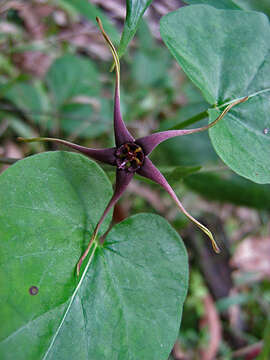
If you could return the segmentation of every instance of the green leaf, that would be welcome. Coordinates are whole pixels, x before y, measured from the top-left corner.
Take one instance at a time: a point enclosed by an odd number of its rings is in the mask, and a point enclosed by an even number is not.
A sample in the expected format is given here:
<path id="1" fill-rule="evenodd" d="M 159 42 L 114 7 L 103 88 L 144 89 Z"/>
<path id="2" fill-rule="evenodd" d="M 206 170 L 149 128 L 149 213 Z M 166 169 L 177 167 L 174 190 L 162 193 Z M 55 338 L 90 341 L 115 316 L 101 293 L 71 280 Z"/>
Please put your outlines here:
<path id="1" fill-rule="evenodd" d="M 261 1 L 255 0 L 218 0 L 220 1 L 212 0 L 184 0 L 185 3 L 192 5 L 199 4 L 203 4 L 212 6 L 219 9 L 225 9 L 240 10 L 238 9 L 247 10 L 260 11 L 266 13 L 269 17 L 270 15 L 270 7 L 269 0 L 259 0 Z"/>
<path id="2" fill-rule="evenodd" d="M 122 34 L 118 51 L 119 57 L 123 55 L 126 50 L 128 43 L 131 41 L 135 34 L 137 30 L 140 21 L 144 13 L 149 6 L 151 4 L 152 0 L 126 0 L 126 17 L 124 27 Z"/>
<path id="3" fill-rule="evenodd" d="M 99 17 L 102 21 L 105 30 L 109 35 L 113 42 L 118 43 L 119 41 L 119 36 L 118 31 L 116 28 L 101 10 L 95 6 L 95 5 L 88 1 L 82 0 L 58 0 L 61 6 L 68 6 L 69 10 L 72 9 L 76 11 L 79 14 L 95 24 L 96 24 L 96 17 Z"/>
<path id="4" fill-rule="evenodd" d="M 1 74 L 6 74 L 12 78 L 18 76 L 18 71 L 14 66 L 10 58 L 1 54 L 0 55 L 0 68 Z"/>
<path id="5" fill-rule="evenodd" d="M 110 199 L 112 192 L 111 185 L 103 172 L 95 163 L 80 155 L 74 153 L 58 152 L 50 152 L 37 155 L 18 162 L 3 173 L 0 178 L 0 195 L 1 271 L 1 313 L 2 325 L 0 331 L 1 344 L 0 349 L 0 358 L 36 359 L 40 360 L 61 317 L 61 313 L 74 290 L 75 284 L 74 267 L 89 239 L 92 231 L 104 209 L 104 205 Z M 28 289 L 36 285 L 39 289 L 38 296 L 31 296 Z M 103 226 L 103 232 L 109 224 L 110 215 Z"/>
<path id="6" fill-rule="evenodd" d="M 270 185 L 260 185 L 234 174 L 230 171 L 217 172 L 204 172 L 193 174 L 184 178 L 184 182 L 187 186 L 207 199 L 222 202 L 232 203 L 237 205 L 250 207 L 265 210 L 270 210 Z"/>
<path id="7" fill-rule="evenodd" d="M 261 1 L 255 0 L 234 0 L 240 7 L 246 10 L 250 10 L 263 12 L 268 15 L 269 18 L 270 16 L 270 5 L 269 0 L 259 0 Z"/>
<path id="8" fill-rule="evenodd" d="M 251 96 L 248 101 L 233 108 L 223 120 L 210 130 L 210 136 L 215 149 L 224 162 L 239 174 L 259 183 L 270 183 L 270 131 L 270 115 L 268 111 L 269 105 L 270 79 L 268 75 L 270 71 L 269 43 L 270 31 L 269 22 L 266 16 L 260 13 L 232 10 L 218 10 L 212 7 L 204 5 L 194 5 L 185 7 L 167 15 L 161 20 L 161 33 L 166 44 L 176 59 L 193 82 L 202 92 L 206 100 L 212 105 L 217 104 L 221 105 L 247 95 Z M 210 111 L 211 120 L 216 116 L 218 112 Z"/>
<path id="9" fill-rule="evenodd" d="M 167 55 L 163 52 L 157 51 L 152 51 L 151 55 L 143 52 L 137 52 L 134 58 L 134 62 L 132 66 L 132 76 L 134 80 L 141 86 L 155 86 L 164 79 L 164 74 L 168 68 L 168 59 Z"/>
<path id="10" fill-rule="evenodd" d="M 104 99 L 100 102 L 101 109 L 94 111 L 92 106 L 90 104 L 72 103 L 67 104 L 62 107 L 60 115 L 61 127 L 65 132 L 74 136 L 79 136 L 83 138 L 95 138 L 103 133 L 111 127 L 111 107 L 109 102 Z M 110 111 L 110 116 L 106 116 Z"/>
<path id="11" fill-rule="evenodd" d="M 248 302 L 252 300 L 252 295 L 244 293 L 240 293 L 240 294 L 233 295 L 226 297 L 220 298 L 216 303 L 216 307 L 219 312 L 223 312 L 228 311 L 229 308 L 236 305 L 244 305 L 248 303 Z"/>
<path id="12" fill-rule="evenodd" d="M 262 350 L 257 358 L 259 360 L 266 360 L 269 358 L 270 354 L 270 344 L 268 340 L 270 336 L 270 321 L 268 317 L 267 322 L 264 330 L 263 339 L 263 346 Z"/>
<path id="13" fill-rule="evenodd" d="M 203 4 L 212 6 L 219 9 L 227 9 L 238 10 L 242 8 L 236 4 L 236 1 L 232 0 L 217 0 L 219 1 L 213 0 L 184 0 L 184 2 L 190 5 Z"/>
<path id="14" fill-rule="evenodd" d="M 175 138 L 168 140 L 159 146 L 159 147 L 156 151 L 158 156 L 163 155 L 159 153 L 165 154 L 167 163 L 171 165 L 193 166 L 202 165 L 215 164 L 218 162 L 218 158 L 211 144 L 208 133 L 204 132 L 181 137 L 181 139 Z M 180 124 L 184 122 L 189 117 L 194 115 L 194 111 L 200 112 L 201 110 L 205 108 L 205 103 L 194 103 L 196 104 L 187 105 L 180 110 L 177 117 L 163 125 L 169 125 L 178 124 L 180 119 Z M 202 126 L 208 123 L 204 119 L 195 125 Z M 190 129 L 195 126 L 189 126 Z"/>
<path id="15" fill-rule="evenodd" d="M 26 117 L 32 120 L 32 122 L 46 124 L 50 117 L 48 114 L 49 106 L 49 100 L 46 95 L 42 88 L 41 84 L 37 82 L 33 84 L 28 83 L 24 82 L 16 82 L 8 88 L 4 93 L 4 97 L 10 101 L 20 110 L 24 113 Z"/>
<path id="16" fill-rule="evenodd" d="M 30 126 L 24 121 L 9 114 L 4 114 L 4 116 L 8 121 L 9 126 L 15 133 L 18 136 L 26 138 L 37 137 L 38 135 L 32 128 L 31 126 Z M 29 146 L 31 148 L 35 151 L 43 151 L 45 146 L 41 143 L 30 143 Z M 2 116 L 2 114 L 0 111 L 0 116 Z"/>
<path id="17" fill-rule="evenodd" d="M 138 31 L 139 45 L 140 45 L 138 50 L 136 53 L 132 62 L 132 76 L 134 80 L 142 87 L 152 86 L 156 86 L 160 83 L 164 82 L 166 78 L 165 74 L 169 66 L 169 60 L 168 53 L 165 48 L 156 45 L 154 41 L 151 33 L 146 23 L 142 21 Z"/>
<path id="18" fill-rule="evenodd" d="M 100 88 L 96 66 L 88 59 L 78 56 L 67 54 L 55 60 L 46 75 L 45 80 L 52 95 L 52 100 L 56 107 L 59 107 L 73 98 L 80 95 L 91 96 L 98 95 Z"/>
<path id="19" fill-rule="evenodd" d="M 214 150 L 207 132 L 197 134 L 193 134 L 189 136 L 182 136 L 181 139 L 176 137 L 168 140 L 164 143 L 160 144 L 153 154 L 153 158 L 161 164 L 164 164 L 166 169 L 166 164 L 180 169 L 195 170 L 202 165 L 217 164 L 218 160 L 218 156 Z M 164 131 L 177 128 L 194 128 L 194 125 L 189 126 L 189 120 L 194 118 L 199 113 L 206 112 L 208 104 L 203 99 L 200 92 L 198 90 L 191 82 L 189 82 L 183 86 L 184 95 L 188 102 L 188 104 L 180 108 L 180 110 L 172 117 L 167 118 L 160 123 L 159 131 Z M 177 178 L 177 173 L 176 171 L 175 176 L 168 178 L 169 182 L 178 182 L 183 177 L 181 176 Z M 207 124 L 207 118 L 195 124 L 197 127 L 202 126 Z M 163 174 L 164 172 L 164 167 L 159 167 Z M 170 176 L 170 172 L 165 172 L 165 176 Z"/>
<path id="20" fill-rule="evenodd" d="M 224 120 L 214 128 L 209 131 L 212 143 L 216 151 L 223 161 L 227 164 L 237 173 L 253 181 L 261 184 L 270 183 L 270 117 L 265 110 L 266 106 L 269 101 L 266 95 L 251 98 L 246 105 L 230 111 Z M 209 110 L 210 121 L 215 118 L 220 113 L 214 110 Z M 256 113 L 253 112 L 257 109 Z"/>
<path id="21" fill-rule="evenodd" d="M 34 156 L 18 162 L 3 173 L 0 178 L 0 228 L 2 248 L 1 276 L 0 331 L 0 358 L 27 360 L 72 359 L 89 360 L 167 359 L 178 333 L 182 308 L 188 285 L 188 267 L 186 250 L 178 234 L 164 219 L 156 215 L 142 214 L 127 219 L 113 228 L 108 235 L 104 246 L 95 246 L 79 282 L 75 280 L 74 267 L 112 193 L 111 187 L 102 170 L 93 162 L 78 154 L 62 152 L 52 152 Z M 30 295 L 29 290 L 33 285 L 39 289 L 37 295 Z M 107 218 L 102 231 L 107 228 L 110 218 Z"/>
<path id="22" fill-rule="evenodd" d="M 177 182 L 182 179 L 194 173 L 196 173 L 202 168 L 199 166 L 173 166 L 169 167 L 159 168 L 162 173 L 167 179 L 170 184 Z"/>

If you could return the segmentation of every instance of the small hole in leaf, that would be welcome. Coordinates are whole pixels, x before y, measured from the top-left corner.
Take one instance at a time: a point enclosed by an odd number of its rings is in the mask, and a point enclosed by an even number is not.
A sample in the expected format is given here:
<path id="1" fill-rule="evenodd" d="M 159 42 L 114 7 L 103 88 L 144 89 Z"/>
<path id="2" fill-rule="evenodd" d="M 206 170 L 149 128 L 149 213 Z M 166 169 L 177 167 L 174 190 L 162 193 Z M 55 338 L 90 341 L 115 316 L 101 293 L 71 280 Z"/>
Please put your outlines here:
<path id="1" fill-rule="evenodd" d="M 30 295 L 37 295 L 39 291 L 38 287 L 34 286 L 33 286 L 29 288 L 29 291 Z"/>
<path id="2" fill-rule="evenodd" d="M 269 130 L 270 129 L 266 128 L 263 130 L 263 132 L 265 135 L 268 134 Z"/>

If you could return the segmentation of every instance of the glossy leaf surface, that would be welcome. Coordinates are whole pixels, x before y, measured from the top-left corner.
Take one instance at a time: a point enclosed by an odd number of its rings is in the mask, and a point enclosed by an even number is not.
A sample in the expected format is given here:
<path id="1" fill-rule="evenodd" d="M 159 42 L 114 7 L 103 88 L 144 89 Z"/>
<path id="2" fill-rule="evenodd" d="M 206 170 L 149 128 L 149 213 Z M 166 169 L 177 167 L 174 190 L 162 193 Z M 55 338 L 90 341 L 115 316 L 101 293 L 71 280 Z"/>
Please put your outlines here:
<path id="1" fill-rule="evenodd" d="M 0 225 L 2 249 L 1 275 L 1 303 L 0 358 L 25 360 L 78 358 L 82 360 L 117 359 L 167 359 L 178 333 L 182 308 L 188 285 L 188 267 L 186 250 L 178 234 L 165 220 L 156 215 L 142 214 L 127 219 L 113 228 L 110 232 L 103 247 L 98 246 L 90 257 L 79 282 L 75 278 L 74 267 L 95 225 L 111 194 L 111 185 L 102 170 L 93 162 L 78 154 L 62 152 L 53 152 L 34 156 L 19 162 L 4 172 L 0 178 L 0 208 Z M 104 224 L 103 231 L 108 227 L 109 217 Z M 36 295 L 30 294 L 34 291 L 39 290 Z"/>
<path id="2" fill-rule="evenodd" d="M 1 341 L 0 350 L 1 358 L 10 359 L 37 359 L 41 358 L 61 317 L 61 313 L 74 289 L 75 283 L 74 267 L 83 250 L 87 244 L 92 231 L 112 193 L 111 186 L 104 173 L 95 163 L 80 155 L 74 153 L 58 152 L 52 152 L 34 156 L 18 162 L 3 173 L 0 178 L 0 204 L 1 262 L 1 316 L 2 320 L 0 334 Z M 38 287 L 39 291 L 36 296 L 30 296 L 29 289 L 33 286 Z M 110 216 L 104 225 L 103 232 L 109 224 Z"/>

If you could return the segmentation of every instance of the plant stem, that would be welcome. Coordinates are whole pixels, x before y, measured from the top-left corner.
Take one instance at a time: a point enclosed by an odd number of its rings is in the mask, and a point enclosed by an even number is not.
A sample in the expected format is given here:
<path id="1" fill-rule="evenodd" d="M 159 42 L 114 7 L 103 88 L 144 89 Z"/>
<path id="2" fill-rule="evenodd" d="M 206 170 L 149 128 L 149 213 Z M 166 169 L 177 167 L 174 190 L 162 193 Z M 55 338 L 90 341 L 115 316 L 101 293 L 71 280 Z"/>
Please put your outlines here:
<path id="1" fill-rule="evenodd" d="M 190 118 L 175 126 L 170 128 L 169 130 L 179 130 L 187 127 L 188 126 L 193 124 L 209 116 L 207 110 L 204 111 Z"/>

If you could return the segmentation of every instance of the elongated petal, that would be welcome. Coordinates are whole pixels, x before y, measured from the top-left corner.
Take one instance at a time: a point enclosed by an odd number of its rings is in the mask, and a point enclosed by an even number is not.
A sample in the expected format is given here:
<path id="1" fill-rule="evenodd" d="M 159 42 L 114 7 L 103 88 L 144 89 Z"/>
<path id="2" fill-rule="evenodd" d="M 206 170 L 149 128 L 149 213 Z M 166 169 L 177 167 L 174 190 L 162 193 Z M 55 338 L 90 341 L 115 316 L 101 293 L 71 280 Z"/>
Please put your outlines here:
<path id="1" fill-rule="evenodd" d="M 120 104 L 120 64 L 117 52 L 114 46 L 109 37 L 104 30 L 101 20 L 97 17 L 97 21 L 103 36 L 106 42 L 112 53 L 114 60 L 115 64 L 116 80 L 115 90 L 114 107 L 114 130 L 116 146 L 118 147 L 123 144 L 127 142 L 133 142 L 134 139 L 127 129 L 121 115 Z"/>
<path id="2" fill-rule="evenodd" d="M 67 141 L 55 138 L 29 138 L 31 139 L 18 138 L 19 141 L 27 142 L 46 141 L 59 143 L 78 151 L 89 157 L 101 162 L 112 165 L 115 165 L 115 148 L 95 149 L 84 147 Z"/>
<path id="3" fill-rule="evenodd" d="M 138 174 L 149 179 L 150 179 L 159 184 L 166 190 L 175 202 L 181 211 L 195 224 L 210 238 L 213 248 L 217 254 L 218 253 L 221 252 L 220 251 L 214 239 L 212 234 L 208 228 L 207 228 L 198 221 L 191 215 L 189 214 L 180 201 L 177 197 L 175 193 L 165 178 L 161 173 L 148 158 L 145 158 L 144 164 L 143 165 L 140 170 L 137 171 Z"/>
<path id="4" fill-rule="evenodd" d="M 214 121 L 209 124 L 199 128 L 182 130 L 170 130 L 153 134 L 136 140 L 135 142 L 142 147 L 143 150 L 145 155 L 147 155 L 151 153 L 155 148 L 158 145 L 162 142 L 168 139 L 173 137 L 191 134 L 207 130 L 212 127 L 220 120 L 221 120 L 232 107 L 247 100 L 248 98 L 249 97 L 244 97 L 246 98 L 239 99 L 232 103 L 227 106 L 224 110 Z"/>
<path id="5" fill-rule="evenodd" d="M 94 241 L 95 241 L 98 231 L 106 216 L 112 207 L 114 206 L 121 196 L 126 189 L 132 178 L 134 174 L 135 173 L 127 172 L 124 170 L 117 170 L 116 173 L 116 180 L 114 193 L 111 199 L 107 205 L 98 223 L 97 224 L 93 233 L 90 241 L 87 248 L 77 264 L 77 275 L 79 275 L 80 268 L 83 261 L 86 257 L 90 250 Z"/>

